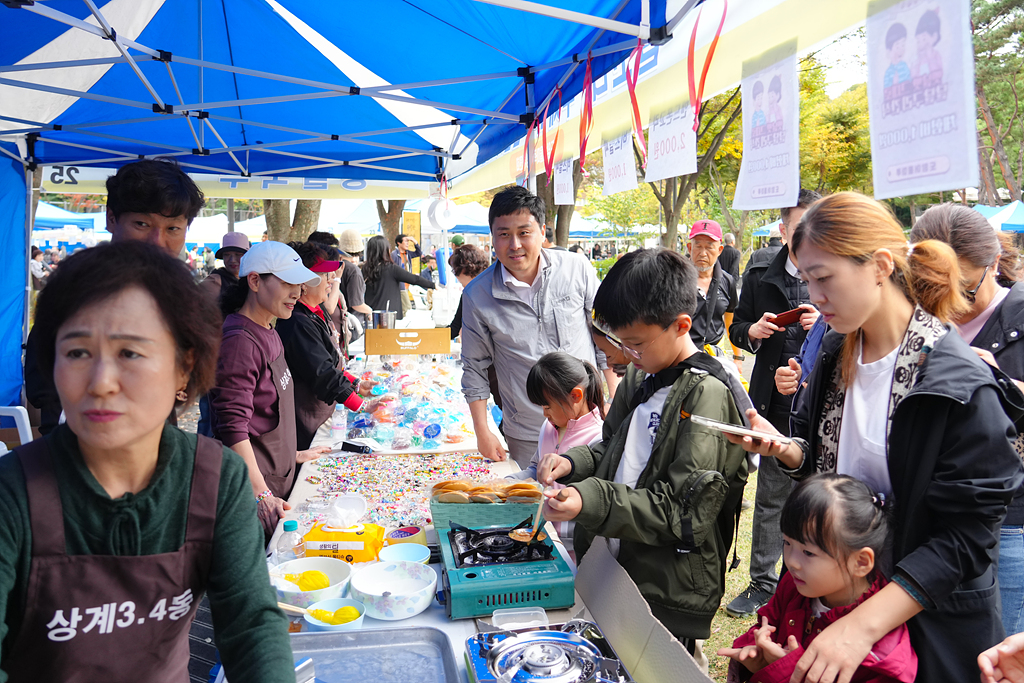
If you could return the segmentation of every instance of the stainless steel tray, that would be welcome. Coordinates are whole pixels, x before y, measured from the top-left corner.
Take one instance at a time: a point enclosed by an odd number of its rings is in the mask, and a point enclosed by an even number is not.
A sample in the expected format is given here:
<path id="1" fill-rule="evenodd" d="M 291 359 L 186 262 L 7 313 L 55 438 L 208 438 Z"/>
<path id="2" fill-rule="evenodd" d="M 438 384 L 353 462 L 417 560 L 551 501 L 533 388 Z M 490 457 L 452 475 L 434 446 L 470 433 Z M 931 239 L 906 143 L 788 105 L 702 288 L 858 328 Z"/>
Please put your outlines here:
<path id="1" fill-rule="evenodd" d="M 446 634 L 438 629 L 426 627 L 403 628 L 292 634 L 291 639 L 292 650 L 296 662 L 308 657 L 314 660 L 317 683 L 460 683 L 459 671 L 450 642 Z"/>

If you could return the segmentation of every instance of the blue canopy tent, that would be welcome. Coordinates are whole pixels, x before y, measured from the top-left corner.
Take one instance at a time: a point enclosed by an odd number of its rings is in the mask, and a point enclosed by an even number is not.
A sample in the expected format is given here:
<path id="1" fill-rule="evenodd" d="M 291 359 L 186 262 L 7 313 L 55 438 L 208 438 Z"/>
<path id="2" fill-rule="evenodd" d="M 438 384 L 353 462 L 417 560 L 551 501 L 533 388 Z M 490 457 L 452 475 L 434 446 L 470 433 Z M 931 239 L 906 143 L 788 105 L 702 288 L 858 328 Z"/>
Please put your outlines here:
<path id="1" fill-rule="evenodd" d="M 977 204 L 972 207 L 986 218 L 990 218 L 1006 208 L 1003 206 L 990 206 Z"/>
<path id="2" fill-rule="evenodd" d="M 143 157 L 172 157 L 188 171 L 230 175 L 233 183 L 276 183 L 281 177 L 342 178 L 358 181 L 439 183 L 484 163 L 525 136 L 536 115 L 559 92 L 570 99 L 582 90 L 587 56 L 595 79 L 618 65 L 640 41 L 664 41 L 699 0 L 685 0 L 670 18 L 664 0 L 573 0 L 572 10 L 521 0 L 434 0 L 428 4 L 389 0 L 366 3 L 311 3 L 300 0 L 111 0 L 103 4 L 66 0 L 37 3 L 13 0 L 0 9 L 6 31 L 0 49 L 0 238 L 6 248 L 0 283 L 0 324 L 3 328 L 0 400 L 9 402 L 21 384 L 19 327 L 27 327 L 24 303 L 27 279 L 26 173 L 38 165 L 116 167 Z M 534 182 L 533 154 L 529 154 L 528 182 Z"/>
<path id="3" fill-rule="evenodd" d="M 1018 201 L 1013 203 L 1013 209 L 1005 215 L 1000 212 L 999 217 L 1002 221 L 999 229 L 1005 232 L 1015 232 L 1019 233 L 1024 232 L 1024 202 Z"/>
<path id="4" fill-rule="evenodd" d="M 39 201 L 34 218 L 34 229 L 38 230 L 62 228 L 70 225 L 82 229 L 94 229 L 103 228 L 102 224 L 97 227 L 95 216 L 101 216 L 105 224 L 105 213 L 90 214 L 74 213 L 48 203 Z"/>

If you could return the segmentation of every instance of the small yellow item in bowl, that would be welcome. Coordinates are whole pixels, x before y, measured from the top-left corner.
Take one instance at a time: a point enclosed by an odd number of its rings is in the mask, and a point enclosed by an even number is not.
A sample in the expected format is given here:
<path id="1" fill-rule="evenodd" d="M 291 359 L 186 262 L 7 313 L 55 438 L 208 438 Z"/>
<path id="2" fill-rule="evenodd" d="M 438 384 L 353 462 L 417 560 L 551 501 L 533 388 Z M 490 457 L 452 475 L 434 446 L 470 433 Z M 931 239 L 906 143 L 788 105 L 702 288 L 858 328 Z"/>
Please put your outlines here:
<path id="1" fill-rule="evenodd" d="M 297 585 L 301 591 L 306 592 L 324 589 L 330 586 L 330 579 L 324 572 L 317 570 L 309 570 L 298 574 L 286 574 L 285 579 Z"/>
<path id="2" fill-rule="evenodd" d="M 338 625 L 347 624 L 359 619 L 361 615 L 359 610 L 353 606 L 343 606 L 333 612 L 323 609 L 314 609 L 309 611 L 310 616 L 319 621 L 329 625 Z"/>

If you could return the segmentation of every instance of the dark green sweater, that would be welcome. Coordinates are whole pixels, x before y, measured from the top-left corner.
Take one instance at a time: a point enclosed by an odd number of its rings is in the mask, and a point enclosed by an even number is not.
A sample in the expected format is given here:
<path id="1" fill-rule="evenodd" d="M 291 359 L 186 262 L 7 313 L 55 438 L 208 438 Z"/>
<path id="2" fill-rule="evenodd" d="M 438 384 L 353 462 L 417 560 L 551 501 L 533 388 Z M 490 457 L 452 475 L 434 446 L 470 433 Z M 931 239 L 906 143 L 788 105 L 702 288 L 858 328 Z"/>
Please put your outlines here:
<path id="1" fill-rule="evenodd" d="M 224 447 L 219 488 L 213 554 L 207 588 L 218 646 L 229 680 L 250 682 L 295 680 L 286 617 L 277 609 L 275 593 L 268 580 L 262 533 L 245 463 L 237 454 Z M 197 437 L 170 426 L 164 428 L 156 470 L 149 485 L 141 492 L 112 500 L 88 469 L 78 448 L 77 437 L 63 424 L 47 436 L 63 507 L 67 554 L 72 555 L 148 555 L 173 552 L 183 546 Z M 16 455 L 0 456 L 0 669 L 21 627 L 31 556 L 31 529 L 24 475 Z M 0 682 L 7 681 L 7 674 L 0 670 Z"/>

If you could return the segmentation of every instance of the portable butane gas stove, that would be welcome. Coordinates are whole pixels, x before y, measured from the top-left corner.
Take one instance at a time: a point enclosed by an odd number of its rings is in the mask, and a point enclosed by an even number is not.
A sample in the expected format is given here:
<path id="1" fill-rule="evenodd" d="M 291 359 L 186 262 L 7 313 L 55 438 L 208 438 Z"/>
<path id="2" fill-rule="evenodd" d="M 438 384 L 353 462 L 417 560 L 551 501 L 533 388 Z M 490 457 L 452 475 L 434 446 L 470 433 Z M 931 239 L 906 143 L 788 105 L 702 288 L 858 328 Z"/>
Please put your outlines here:
<path id="1" fill-rule="evenodd" d="M 521 632 L 502 631 L 478 634 L 467 640 L 466 647 L 467 670 L 472 683 L 631 683 L 632 679 L 596 625 L 588 621 L 574 620 L 565 624 L 558 630 L 540 630 Z"/>
<path id="2" fill-rule="evenodd" d="M 508 536 L 511 529 L 524 527 L 530 519 L 515 527 L 489 527 L 472 529 L 450 522 L 450 530 L 438 534 L 443 566 L 442 583 L 447 614 L 450 619 L 490 616 L 495 609 L 519 606 L 537 606 L 548 609 L 566 608 L 574 605 L 574 575 L 549 538 L 528 544 L 514 540 Z"/>

